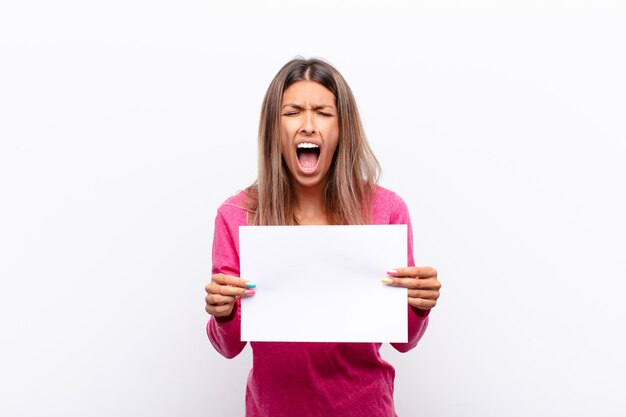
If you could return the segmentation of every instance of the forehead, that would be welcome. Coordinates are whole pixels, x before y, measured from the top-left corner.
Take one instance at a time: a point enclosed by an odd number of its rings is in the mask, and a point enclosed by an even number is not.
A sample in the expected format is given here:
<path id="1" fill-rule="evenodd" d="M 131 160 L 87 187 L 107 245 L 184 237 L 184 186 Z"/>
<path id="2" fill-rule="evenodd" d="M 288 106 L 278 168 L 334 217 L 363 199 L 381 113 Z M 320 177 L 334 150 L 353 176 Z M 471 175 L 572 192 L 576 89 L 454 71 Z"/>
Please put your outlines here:
<path id="1" fill-rule="evenodd" d="M 306 80 L 298 81 L 289 86 L 283 93 L 283 103 L 286 104 L 294 103 L 299 104 L 307 104 L 305 103 L 335 105 L 335 97 L 333 93 L 321 84 L 314 81 Z"/>

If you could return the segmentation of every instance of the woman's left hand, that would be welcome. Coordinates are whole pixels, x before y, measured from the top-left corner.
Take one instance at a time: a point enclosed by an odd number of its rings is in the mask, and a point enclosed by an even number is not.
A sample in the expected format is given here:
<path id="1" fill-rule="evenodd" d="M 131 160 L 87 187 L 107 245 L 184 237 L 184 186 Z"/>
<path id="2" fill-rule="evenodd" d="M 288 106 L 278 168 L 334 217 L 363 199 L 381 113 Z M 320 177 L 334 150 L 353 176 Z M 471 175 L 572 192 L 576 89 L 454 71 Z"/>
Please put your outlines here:
<path id="1" fill-rule="evenodd" d="M 428 310 L 435 307 L 440 294 L 441 284 L 437 278 L 437 271 L 431 267 L 403 267 L 401 268 L 396 268 L 387 272 L 389 277 L 383 280 L 384 283 L 392 286 L 404 287 L 408 289 L 408 303 L 413 307 L 424 310 Z"/>

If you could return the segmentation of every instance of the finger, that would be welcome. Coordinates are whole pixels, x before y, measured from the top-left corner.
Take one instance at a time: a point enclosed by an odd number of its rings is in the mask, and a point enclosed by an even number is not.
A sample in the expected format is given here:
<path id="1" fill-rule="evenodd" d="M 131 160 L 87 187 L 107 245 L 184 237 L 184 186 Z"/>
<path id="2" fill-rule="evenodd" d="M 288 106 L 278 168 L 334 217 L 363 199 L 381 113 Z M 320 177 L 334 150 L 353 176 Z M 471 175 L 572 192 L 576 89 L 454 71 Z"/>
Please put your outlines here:
<path id="1" fill-rule="evenodd" d="M 439 297 L 439 292 L 435 290 L 408 290 L 408 297 L 411 298 L 417 298 L 433 300 L 437 300 Z"/>
<path id="2" fill-rule="evenodd" d="M 435 278 L 406 278 L 408 279 L 412 279 L 417 282 L 417 288 L 424 289 L 435 290 L 439 291 L 441 288 L 441 283 Z"/>
<path id="3" fill-rule="evenodd" d="M 228 304 L 216 306 L 212 306 L 207 304 L 205 307 L 206 312 L 211 315 L 218 317 L 222 317 L 230 315 L 234 306 L 234 304 Z"/>
<path id="4" fill-rule="evenodd" d="M 424 289 L 425 287 L 422 280 L 415 278 L 386 278 L 381 281 L 389 286 L 402 287 L 410 289 Z"/>
<path id="5" fill-rule="evenodd" d="M 427 267 L 400 267 L 387 271 L 389 276 L 398 277 L 428 278 L 437 276 L 437 272 L 434 268 L 426 266 Z"/>
<path id="6" fill-rule="evenodd" d="M 408 299 L 408 303 L 412 306 L 420 309 L 427 310 L 435 307 L 435 306 L 437 302 L 436 300 L 430 300 L 419 298 L 413 298 L 409 297 Z"/>
<path id="7" fill-rule="evenodd" d="M 221 285 L 227 285 L 244 288 L 255 288 L 256 286 L 254 283 L 239 277 L 236 277 L 224 274 L 214 274 L 212 277 L 212 281 Z"/>
<path id="8" fill-rule="evenodd" d="M 205 297 L 205 299 L 206 303 L 214 306 L 228 304 L 232 304 L 236 301 L 236 297 L 228 296 L 224 296 L 217 294 L 210 294 Z"/>
<path id="9" fill-rule="evenodd" d="M 248 291 L 252 291 L 252 295 L 254 292 L 254 290 L 250 290 L 246 288 L 236 287 L 225 285 L 220 285 L 215 283 L 211 283 L 206 286 L 206 292 L 209 294 L 217 294 L 225 296 L 238 296 L 251 295 Z"/>
<path id="10" fill-rule="evenodd" d="M 209 304 L 219 305 L 223 304 L 234 303 L 237 298 L 244 297 L 250 297 L 256 294 L 255 290 L 250 290 L 236 289 L 244 291 L 242 294 L 232 295 L 224 295 L 217 293 L 209 293 L 205 298 L 206 302 Z"/>
<path id="11" fill-rule="evenodd" d="M 392 286 L 402 287 L 410 289 L 415 289 L 440 290 L 441 286 L 440 282 L 434 278 L 425 279 L 415 278 L 385 278 L 380 281 L 383 283 Z"/>

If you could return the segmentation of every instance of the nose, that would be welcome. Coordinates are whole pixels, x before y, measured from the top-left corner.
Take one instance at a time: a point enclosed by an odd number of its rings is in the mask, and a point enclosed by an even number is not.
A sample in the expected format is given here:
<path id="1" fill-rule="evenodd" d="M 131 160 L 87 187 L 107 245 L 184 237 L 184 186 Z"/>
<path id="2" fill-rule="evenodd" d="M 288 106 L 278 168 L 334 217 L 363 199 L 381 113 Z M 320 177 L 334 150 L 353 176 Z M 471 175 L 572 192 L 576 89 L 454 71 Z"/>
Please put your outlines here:
<path id="1" fill-rule="evenodd" d="M 316 130 L 315 127 L 312 112 L 310 111 L 306 111 L 305 113 L 303 122 L 300 131 L 303 134 L 309 136 L 314 134 Z"/>

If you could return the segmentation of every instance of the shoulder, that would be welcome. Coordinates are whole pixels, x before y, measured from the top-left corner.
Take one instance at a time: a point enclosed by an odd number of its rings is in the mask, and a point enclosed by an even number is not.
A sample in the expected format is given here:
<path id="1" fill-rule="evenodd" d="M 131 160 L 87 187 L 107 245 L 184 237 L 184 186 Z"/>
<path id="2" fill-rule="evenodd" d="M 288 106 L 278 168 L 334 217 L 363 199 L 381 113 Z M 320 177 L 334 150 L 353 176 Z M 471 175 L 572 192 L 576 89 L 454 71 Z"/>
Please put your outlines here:
<path id="1" fill-rule="evenodd" d="M 399 209 L 406 208 L 406 203 L 399 195 L 392 191 L 376 184 L 375 188 L 374 201 L 374 208 Z"/>
<path id="2" fill-rule="evenodd" d="M 408 208 L 404 200 L 399 195 L 392 191 L 376 184 L 372 211 L 373 219 L 374 224 L 384 224 L 395 223 L 408 218 Z"/>
<path id="3" fill-rule="evenodd" d="M 218 207 L 217 212 L 218 217 L 221 217 L 228 223 L 246 224 L 247 213 L 250 211 L 250 207 L 251 199 L 245 191 L 241 191 L 227 199 Z"/>
<path id="4" fill-rule="evenodd" d="M 239 226 L 245 226 L 247 223 L 248 203 L 249 199 L 246 193 L 242 191 L 224 201 L 217 209 L 213 239 L 213 273 L 223 273 L 235 276 L 239 276 Z"/>

